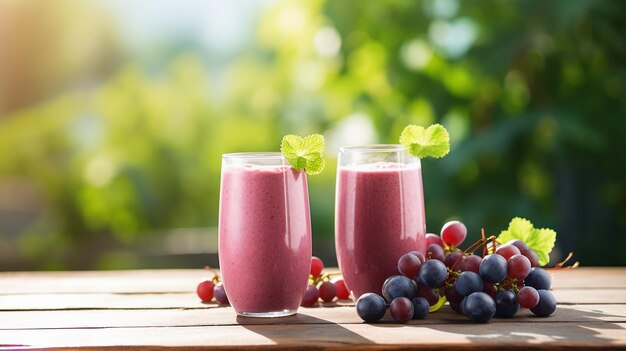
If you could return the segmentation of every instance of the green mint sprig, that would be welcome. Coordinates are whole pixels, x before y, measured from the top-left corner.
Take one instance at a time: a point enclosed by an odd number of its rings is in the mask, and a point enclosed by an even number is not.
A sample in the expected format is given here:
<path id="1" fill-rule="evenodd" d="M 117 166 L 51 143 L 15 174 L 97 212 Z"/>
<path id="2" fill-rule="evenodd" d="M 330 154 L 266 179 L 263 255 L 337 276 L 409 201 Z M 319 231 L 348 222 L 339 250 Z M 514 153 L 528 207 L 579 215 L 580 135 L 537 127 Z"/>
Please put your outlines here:
<path id="1" fill-rule="evenodd" d="M 323 136 L 319 134 L 313 134 L 303 138 L 296 135 L 287 135 L 283 137 L 281 144 L 281 152 L 287 160 L 297 171 L 304 170 L 310 175 L 315 175 L 321 173 L 325 166 L 325 161 L 323 154 L 325 145 Z"/>
<path id="2" fill-rule="evenodd" d="M 522 241 L 530 248 L 537 253 L 540 265 L 543 266 L 549 263 L 549 255 L 555 245 L 556 237 L 556 233 L 554 230 L 545 228 L 534 228 L 533 224 L 529 220 L 515 216 L 511 221 L 507 230 L 503 230 L 496 240 L 501 243 L 507 243 L 509 240 L 518 239 Z"/>
<path id="3" fill-rule="evenodd" d="M 410 153 L 415 156 L 421 158 L 431 157 L 438 158 L 447 155 L 450 149 L 449 135 L 445 127 L 439 124 L 434 124 L 426 128 L 414 125 L 409 125 L 403 130 L 399 139 L 400 143 L 410 148 Z"/>

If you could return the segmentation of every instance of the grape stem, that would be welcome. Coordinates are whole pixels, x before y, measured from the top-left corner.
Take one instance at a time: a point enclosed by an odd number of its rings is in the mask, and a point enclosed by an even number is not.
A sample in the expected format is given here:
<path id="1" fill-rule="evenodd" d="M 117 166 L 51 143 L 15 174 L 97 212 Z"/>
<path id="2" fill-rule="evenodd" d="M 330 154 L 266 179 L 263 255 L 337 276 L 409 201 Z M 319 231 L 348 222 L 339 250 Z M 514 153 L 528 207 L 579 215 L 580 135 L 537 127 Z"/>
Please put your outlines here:
<path id="1" fill-rule="evenodd" d="M 221 279 L 218 273 L 209 266 L 204 266 L 204 269 L 212 273 L 213 274 L 213 278 L 212 276 L 211 280 L 214 284 L 218 284 L 221 280 Z"/>
<path id="2" fill-rule="evenodd" d="M 325 281 L 330 281 L 331 277 L 334 276 L 340 276 L 343 274 L 339 271 L 335 272 L 327 272 L 317 277 L 312 276 L 310 273 L 309 277 L 309 281 L 310 285 L 318 286 L 316 285 L 320 283 L 320 282 Z"/>
<path id="3" fill-rule="evenodd" d="M 566 258 L 562 261 L 558 263 L 553 267 L 549 268 L 545 268 L 543 269 L 552 270 L 556 270 L 573 269 L 579 267 L 580 264 L 579 261 L 574 262 L 573 264 L 569 266 L 565 266 L 565 263 L 570 260 L 573 256 L 573 252 L 569 252 L 569 253 Z"/>

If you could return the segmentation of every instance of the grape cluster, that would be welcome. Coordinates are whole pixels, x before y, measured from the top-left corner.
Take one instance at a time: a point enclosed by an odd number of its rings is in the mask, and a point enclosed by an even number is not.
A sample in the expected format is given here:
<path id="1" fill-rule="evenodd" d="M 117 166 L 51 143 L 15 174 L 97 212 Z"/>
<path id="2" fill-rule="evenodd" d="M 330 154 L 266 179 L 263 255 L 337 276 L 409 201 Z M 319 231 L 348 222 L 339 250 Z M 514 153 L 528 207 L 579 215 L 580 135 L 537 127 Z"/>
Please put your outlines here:
<path id="1" fill-rule="evenodd" d="M 399 274 L 388 278 L 382 286 L 382 296 L 373 292 L 364 294 L 356 301 L 356 311 L 360 318 L 369 323 L 376 322 L 383 318 L 388 306 L 392 318 L 401 323 L 405 323 L 412 319 L 423 319 L 428 312 L 436 310 L 448 301 L 453 310 L 464 315 L 473 322 L 486 322 L 495 317 L 511 318 L 522 308 L 529 308 L 536 316 L 548 316 L 555 312 L 557 302 L 550 290 L 551 282 L 550 275 L 543 269 L 539 268 L 537 254 L 520 240 L 513 240 L 502 245 L 497 244 L 494 237 L 487 239 L 483 238 L 463 252 L 457 248 L 465 239 L 467 235 L 466 225 L 458 221 L 450 221 L 443 226 L 440 236 L 433 234 L 426 234 L 427 247 L 425 255 L 418 251 L 411 251 L 400 257 L 397 264 Z M 470 251 L 483 247 L 484 258 Z"/>
<path id="2" fill-rule="evenodd" d="M 301 306 L 306 307 L 310 307 L 316 304 L 320 299 L 326 302 L 332 302 L 336 296 L 339 299 L 350 299 L 350 293 L 347 288 L 344 281 L 341 279 L 333 281 L 330 280 L 331 276 L 335 275 L 339 275 L 339 273 L 322 273 L 324 266 L 323 262 L 320 258 L 313 256 L 311 260 L 311 265 L 309 278 L 309 282 L 301 303 Z"/>
<path id="3" fill-rule="evenodd" d="M 220 305 L 229 305 L 229 301 L 225 290 L 220 278 L 218 274 L 214 272 L 207 267 L 204 267 L 213 273 L 213 278 L 210 280 L 206 280 L 199 283 L 196 289 L 196 293 L 202 302 L 209 302 L 213 300 L 213 297 Z"/>

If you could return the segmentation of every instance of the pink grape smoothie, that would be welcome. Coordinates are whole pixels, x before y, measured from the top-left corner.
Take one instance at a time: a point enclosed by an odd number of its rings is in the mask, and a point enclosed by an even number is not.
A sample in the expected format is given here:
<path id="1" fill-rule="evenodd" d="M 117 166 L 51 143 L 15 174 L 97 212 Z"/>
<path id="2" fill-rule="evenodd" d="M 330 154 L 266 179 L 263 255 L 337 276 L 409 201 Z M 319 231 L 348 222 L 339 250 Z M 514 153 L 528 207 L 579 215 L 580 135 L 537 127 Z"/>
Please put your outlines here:
<path id="1" fill-rule="evenodd" d="M 312 251 L 309 203 L 306 174 L 287 166 L 223 165 L 221 184 L 219 225 L 219 261 L 225 289 L 230 302 L 237 313 L 245 315 L 266 314 L 286 315 L 295 313 L 301 301 L 307 285 Z"/>
<path id="2" fill-rule="evenodd" d="M 424 251 L 426 231 L 422 181 L 420 164 L 405 164 L 385 162 L 378 163 L 343 167 L 338 171 L 336 202 L 336 247 L 338 262 L 348 288 L 356 298 L 367 292 L 381 293 L 382 285 L 387 278 L 398 273 L 397 261 L 404 254 L 413 250 Z"/>

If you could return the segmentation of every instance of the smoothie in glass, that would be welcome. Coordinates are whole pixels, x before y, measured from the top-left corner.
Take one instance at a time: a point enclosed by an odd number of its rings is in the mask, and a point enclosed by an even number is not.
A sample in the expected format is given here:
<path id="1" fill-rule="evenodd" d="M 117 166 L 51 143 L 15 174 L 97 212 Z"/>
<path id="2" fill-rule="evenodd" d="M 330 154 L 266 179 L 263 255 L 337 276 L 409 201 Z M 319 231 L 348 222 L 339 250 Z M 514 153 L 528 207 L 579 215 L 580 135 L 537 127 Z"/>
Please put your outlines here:
<path id="1" fill-rule="evenodd" d="M 397 261 L 404 254 L 413 250 L 424 251 L 426 228 L 420 160 L 409 155 L 408 150 L 402 145 L 372 145 L 372 146 L 341 148 L 340 153 L 337 180 L 336 207 L 336 249 L 339 266 L 343 274 L 346 285 L 356 298 L 367 292 L 381 293 L 382 283 L 389 277 L 397 273 Z"/>
<path id="2" fill-rule="evenodd" d="M 220 201 L 219 228 L 219 260 L 224 286 L 231 305 L 239 315 L 258 317 L 274 317 L 294 314 L 300 304 L 307 285 L 312 251 L 309 203 L 306 175 L 304 171 L 296 171 L 286 163 L 280 153 L 240 153 L 223 155 Z"/>

